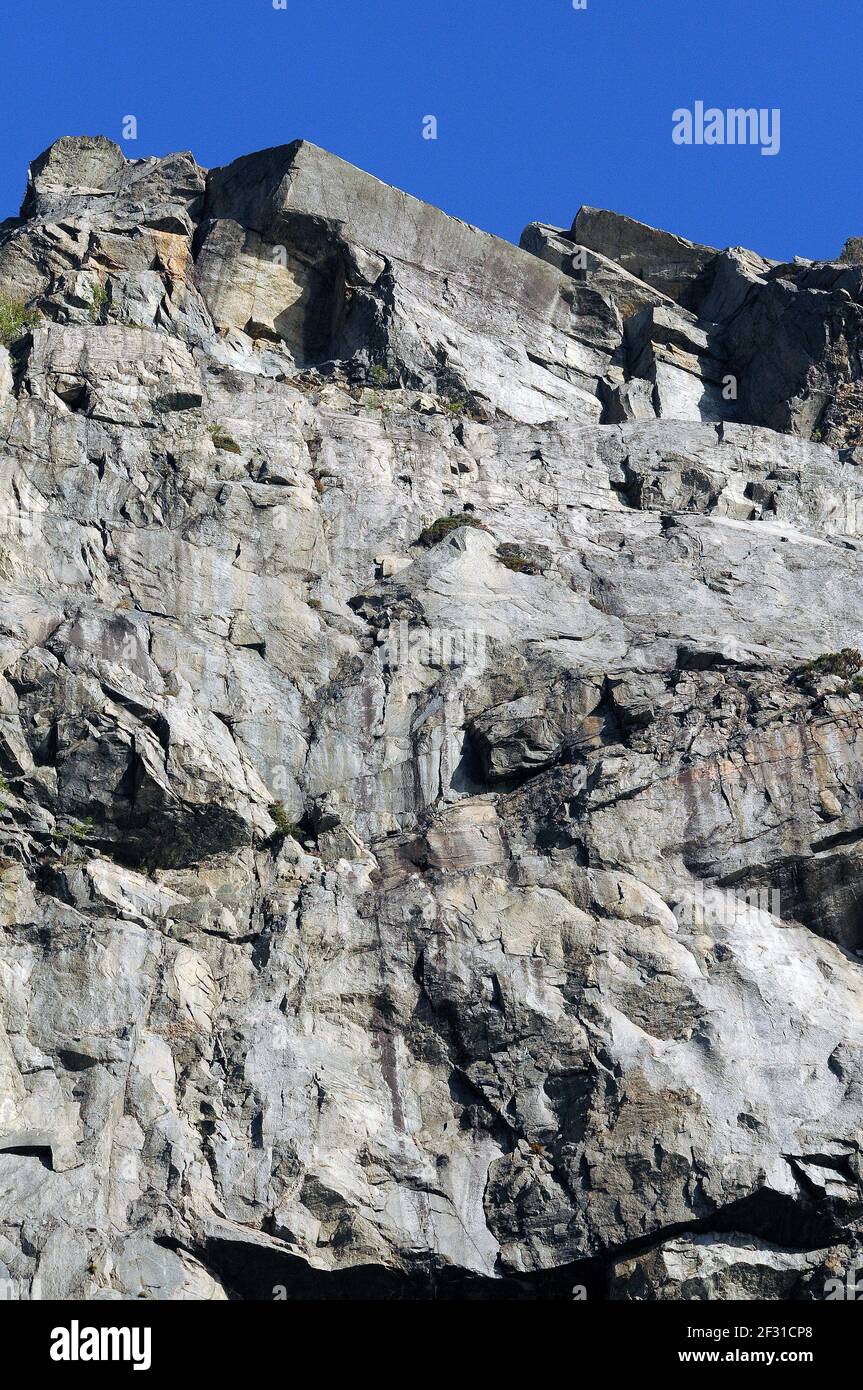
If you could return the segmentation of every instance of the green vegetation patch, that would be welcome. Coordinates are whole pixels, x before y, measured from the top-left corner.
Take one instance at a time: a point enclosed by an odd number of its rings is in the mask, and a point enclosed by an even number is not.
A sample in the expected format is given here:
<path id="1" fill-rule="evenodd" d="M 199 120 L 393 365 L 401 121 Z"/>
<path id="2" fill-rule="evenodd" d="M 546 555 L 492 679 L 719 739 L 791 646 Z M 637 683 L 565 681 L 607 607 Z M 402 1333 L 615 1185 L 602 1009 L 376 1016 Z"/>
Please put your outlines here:
<path id="1" fill-rule="evenodd" d="M 33 328 L 40 316 L 37 310 L 28 310 L 23 303 L 0 294 L 0 344 L 7 348 L 24 336 Z"/>
<path id="2" fill-rule="evenodd" d="M 269 806 L 269 813 L 276 826 L 276 835 L 283 839 L 290 837 L 302 843 L 303 833 L 299 824 L 291 820 L 283 804 L 279 803 L 274 803 Z"/>
<path id="3" fill-rule="evenodd" d="M 800 668 L 798 675 L 835 676 L 845 680 L 853 678 L 863 665 L 863 657 L 858 649 L 846 648 L 838 652 L 823 654 Z"/>
<path id="4" fill-rule="evenodd" d="M 109 300 L 109 296 L 105 287 L 101 282 L 97 282 L 93 287 L 91 300 L 89 308 L 90 316 L 94 323 L 100 323 L 104 322 Z"/>
<path id="5" fill-rule="evenodd" d="M 509 570 L 518 573 L 536 576 L 544 573 L 544 566 L 540 555 L 513 543 L 502 543 L 498 548 L 496 554 L 499 563 Z"/>
<path id="6" fill-rule="evenodd" d="M 465 526 L 483 530 L 488 530 L 476 517 L 468 513 L 463 513 L 437 519 L 422 531 L 416 543 L 429 548 L 438 544 L 445 539 L 452 531 Z"/>
<path id="7" fill-rule="evenodd" d="M 242 452 L 240 447 L 236 441 L 217 423 L 213 423 L 208 426 L 208 432 L 216 448 L 222 451 L 238 454 Z"/>

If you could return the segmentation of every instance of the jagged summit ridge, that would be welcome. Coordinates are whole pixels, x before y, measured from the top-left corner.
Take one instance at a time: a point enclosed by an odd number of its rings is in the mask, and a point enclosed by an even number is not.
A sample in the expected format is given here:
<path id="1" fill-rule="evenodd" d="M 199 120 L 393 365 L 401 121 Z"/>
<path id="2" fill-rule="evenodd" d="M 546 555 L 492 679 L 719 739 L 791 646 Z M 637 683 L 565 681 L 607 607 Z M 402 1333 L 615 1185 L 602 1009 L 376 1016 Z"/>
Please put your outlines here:
<path id="1" fill-rule="evenodd" d="M 860 262 L 775 265 L 740 250 L 718 252 L 585 208 L 568 233 L 533 223 L 519 249 L 445 216 L 301 141 L 206 173 L 188 153 L 132 162 L 106 140 L 58 142 L 33 164 L 22 214 L 0 231 L 4 345 L 0 349 L 0 1274 L 45 1297 L 271 1298 L 277 1285 L 296 1297 L 571 1297 L 573 1282 L 610 1298 L 817 1297 L 859 1252 L 863 1086 L 861 791 L 863 784 L 863 489 L 853 401 L 859 386 Z"/>
<path id="2" fill-rule="evenodd" d="M 193 238 L 194 280 L 211 320 L 205 327 L 282 344 L 301 368 L 372 359 L 417 389 L 471 390 L 481 408 L 526 421 L 559 417 L 609 421 L 637 418 L 738 420 L 854 447 L 861 439 L 861 262 L 851 237 L 837 262 L 778 264 L 736 247 L 723 253 L 613 213 L 583 206 L 568 233 L 532 223 L 521 246 L 560 274 L 541 270 L 499 239 L 453 219 L 302 140 L 244 157 L 207 175 L 188 154 L 128 162 L 115 143 L 98 137 L 60 139 L 31 165 L 22 217 L 47 225 L 66 208 L 83 213 L 114 206 L 127 232 L 136 226 Z M 52 264 L 16 265 L 16 237 L 11 235 L 0 269 L 0 284 L 40 293 Z M 520 389 L 513 400 L 509 367 L 514 352 L 520 362 Z"/>

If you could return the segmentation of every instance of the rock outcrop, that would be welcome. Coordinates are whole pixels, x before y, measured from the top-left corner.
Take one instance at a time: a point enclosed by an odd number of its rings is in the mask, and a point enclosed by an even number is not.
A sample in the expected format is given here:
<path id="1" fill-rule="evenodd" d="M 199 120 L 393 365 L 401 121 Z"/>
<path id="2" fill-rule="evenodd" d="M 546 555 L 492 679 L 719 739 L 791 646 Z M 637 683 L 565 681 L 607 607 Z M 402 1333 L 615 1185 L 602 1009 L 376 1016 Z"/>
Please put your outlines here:
<path id="1" fill-rule="evenodd" d="M 739 249 L 717 252 L 609 213 L 583 208 L 570 233 L 533 223 L 518 249 L 413 200 L 302 141 L 204 172 L 188 153 L 131 162 L 106 139 L 62 139 L 33 164 L 21 215 L 0 228 L 0 855 L 0 1276 L 50 1298 L 571 1298 L 574 1285 L 610 1299 L 814 1298 L 856 1262 L 863 1211 L 863 436 L 863 266 L 854 237 L 835 263 L 778 265 Z"/>
<path id="2" fill-rule="evenodd" d="M 850 238 L 836 261 L 819 263 L 799 259 L 791 264 L 774 263 L 740 247 L 718 252 L 611 212 L 582 207 L 569 232 L 533 223 L 522 236 L 522 248 L 597 288 L 620 308 L 627 326 L 624 348 L 612 361 L 600 392 L 608 407 L 603 419 L 612 422 L 656 416 L 673 419 L 712 421 L 727 419 L 824 441 L 842 448 L 863 444 L 863 255 L 861 238 Z"/>

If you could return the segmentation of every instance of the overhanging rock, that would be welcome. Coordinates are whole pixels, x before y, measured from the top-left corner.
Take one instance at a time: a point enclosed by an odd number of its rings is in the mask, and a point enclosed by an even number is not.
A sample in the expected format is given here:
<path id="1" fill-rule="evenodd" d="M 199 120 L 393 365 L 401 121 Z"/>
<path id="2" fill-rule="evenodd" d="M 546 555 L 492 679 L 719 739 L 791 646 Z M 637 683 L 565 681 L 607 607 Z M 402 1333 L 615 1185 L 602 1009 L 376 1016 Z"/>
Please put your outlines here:
<path id="1" fill-rule="evenodd" d="M 621 338 L 621 321 L 598 294 L 574 287 L 570 278 L 525 252 L 386 185 L 314 145 L 302 141 L 241 159 L 210 175 L 196 279 L 217 324 L 285 341 L 301 366 L 356 356 L 396 371 L 407 384 L 458 398 L 469 393 L 490 408 L 526 421 L 558 417 L 597 421 L 601 408 L 595 391 Z"/>

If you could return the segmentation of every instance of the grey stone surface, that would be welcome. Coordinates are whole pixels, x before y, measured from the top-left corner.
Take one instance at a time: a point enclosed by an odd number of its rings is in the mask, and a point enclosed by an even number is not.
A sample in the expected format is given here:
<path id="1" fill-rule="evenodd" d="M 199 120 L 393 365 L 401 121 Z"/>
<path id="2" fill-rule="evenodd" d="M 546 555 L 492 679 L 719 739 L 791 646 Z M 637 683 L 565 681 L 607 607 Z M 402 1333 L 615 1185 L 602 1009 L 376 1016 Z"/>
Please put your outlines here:
<path id="1" fill-rule="evenodd" d="M 828 1250 L 806 1251 L 783 1249 L 750 1237 L 709 1234 L 685 1236 L 615 1266 L 611 1281 L 611 1298 L 626 1301 L 690 1301 L 805 1300 L 822 1295 L 826 1278 L 843 1278 L 845 1271 L 840 1253 Z"/>
<path id="2" fill-rule="evenodd" d="M 583 206 L 578 212 L 571 230 L 573 240 L 618 263 L 627 271 L 688 308 L 696 308 L 700 284 L 703 274 L 717 254 L 716 249 L 697 244 L 675 234 L 653 228 L 632 218 L 606 210 Z"/>
<path id="3" fill-rule="evenodd" d="M 598 420 L 597 385 L 620 338 L 620 319 L 612 307 L 590 287 L 579 288 L 542 261 L 383 184 L 305 141 L 241 159 L 212 175 L 208 189 L 196 275 L 216 324 L 284 340 L 300 366 L 313 366 L 337 357 L 390 370 L 408 386 L 455 396 L 475 395 L 480 403 L 529 422 L 560 416 Z"/>
<path id="4" fill-rule="evenodd" d="M 681 306 L 623 301 L 629 278 L 602 265 L 600 286 L 443 216 L 301 142 L 207 174 L 187 155 L 127 163 L 109 141 L 65 140 L 35 162 L 22 215 L 0 235 L 0 289 L 32 312 L 0 356 L 0 1276 L 58 1298 L 478 1297 L 565 1298 L 576 1281 L 616 1298 L 803 1298 L 855 1260 L 863 1203 L 862 694 L 854 650 L 863 648 L 863 473 L 858 448 L 783 433 L 743 421 L 651 417 L 663 367 L 702 383 L 723 365 L 713 327 Z M 853 267 L 774 269 L 735 252 L 713 266 L 723 330 L 791 280 L 830 316 L 854 293 Z M 690 285 L 703 248 L 671 253 L 662 241 L 650 274 Z"/>
<path id="5" fill-rule="evenodd" d="M 665 305 L 672 309 L 676 302 L 636 276 L 631 274 L 615 261 L 575 242 L 571 233 L 539 223 L 532 223 L 526 228 L 520 240 L 521 247 L 579 281 L 588 285 L 613 302 L 623 320 L 650 305 Z"/>
<path id="6" fill-rule="evenodd" d="M 607 210 L 582 207 L 569 233 L 534 222 L 524 232 L 521 245 L 535 256 L 567 272 L 614 303 L 625 324 L 625 347 L 613 354 L 598 391 L 605 404 L 604 424 L 632 418 L 631 395 L 619 389 L 634 379 L 650 382 L 653 410 L 663 419 L 716 421 L 733 420 L 826 441 L 844 449 L 863 445 L 863 271 L 858 238 L 850 238 L 836 262 L 814 262 L 800 258 L 783 265 L 739 246 L 720 252 Z M 680 325 L 688 313 L 691 326 L 688 331 L 662 332 L 663 321 L 676 319 Z"/>
<path id="7" fill-rule="evenodd" d="M 804 263 L 771 267 L 767 274 L 753 274 L 751 267 L 739 258 L 728 266 L 727 281 L 737 281 L 737 297 L 742 301 L 728 320 L 725 332 L 726 349 L 741 382 L 738 418 L 808 437 L 824 438 L 838 446 L 855 446 L 863 442 L 863 401 L 859 392 L 863 359 L 863 268 L 860 264 Z"/>

